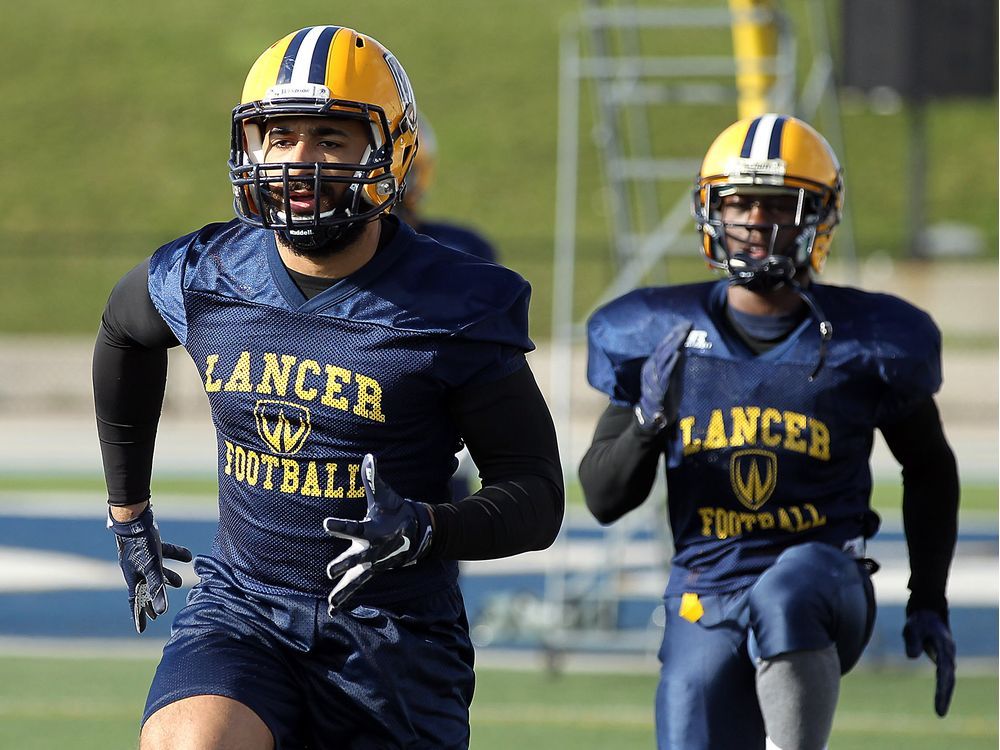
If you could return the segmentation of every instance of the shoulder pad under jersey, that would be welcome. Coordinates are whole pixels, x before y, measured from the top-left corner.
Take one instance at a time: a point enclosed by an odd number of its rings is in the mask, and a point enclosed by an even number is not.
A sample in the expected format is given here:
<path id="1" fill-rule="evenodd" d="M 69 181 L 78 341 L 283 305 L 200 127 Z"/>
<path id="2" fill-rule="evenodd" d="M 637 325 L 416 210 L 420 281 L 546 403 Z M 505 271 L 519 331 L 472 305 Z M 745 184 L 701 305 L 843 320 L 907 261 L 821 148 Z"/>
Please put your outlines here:
<path id="1" fill-rule="evenodd" d="M 593 387 L 607 394 L 613 402 L 623 405 L 630 405 L 638 399 L 639 373 L 644 362 L 667 333 L 677 325 L 689 324 L 703 316 L 707 299 L 714 283 L 708 282 L 680 286 L 639 288 L 611 301 L 594 312 L 588 320 L 588 380 Z"/>

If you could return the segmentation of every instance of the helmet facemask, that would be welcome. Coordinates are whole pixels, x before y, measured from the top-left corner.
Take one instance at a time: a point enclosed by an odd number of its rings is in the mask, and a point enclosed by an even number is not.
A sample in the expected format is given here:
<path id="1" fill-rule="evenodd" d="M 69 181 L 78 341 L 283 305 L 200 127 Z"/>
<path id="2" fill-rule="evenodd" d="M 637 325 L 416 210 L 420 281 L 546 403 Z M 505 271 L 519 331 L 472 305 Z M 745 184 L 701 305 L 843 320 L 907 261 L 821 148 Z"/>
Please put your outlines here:
<path id="1" fill-rule="evenodd" d="M 294 249 L 307 253 L 356 236 L 367 222 L 388 209 L 397 198 L 397 182 L 391 171 L 393 148 L 385 113 L 374 105 L 328 100 L 318 107 L 316 100 L 293 101 L 284 99 L 279 106 L 244 105 L 234 110 L 231 155 L 229 164 L 236 214 L 247 224 L 277 231 Z M 360 121 L 364 123 L 369 142 L 358 163 L 299 162 L 265 162 L 264 142 L 269 120 L 279 117 L 303 115 Z M 296 212 L 293 207 L 294 196 L 311 193 L 313 206 L 310 212 Z M 339 199 L 330 200 L 336 192 L 341 192 Z M 337 185 L 345 185 L 346 189 L 338 191 Z"/>
<path id="2" fill-rule="evenodd" d="M 729 274 L 731 283 L 757 291 L 776 289 L 790 283 L 797 275 L 801 278 L 808 274 L 815 241 L 829 212 L 830 196 L 824 196 L 822 188 L 760 186 L 707 182 L 696 188 L 694 212 L 700 229 L 710 242 L 709 265 Z M 749 222 L 750 209 L 755 204 L 762 204 L 767 218 L 775 219 L 766 223 Z M 751 252 L 748 245 L 765 246 L 763 251 Z"/>

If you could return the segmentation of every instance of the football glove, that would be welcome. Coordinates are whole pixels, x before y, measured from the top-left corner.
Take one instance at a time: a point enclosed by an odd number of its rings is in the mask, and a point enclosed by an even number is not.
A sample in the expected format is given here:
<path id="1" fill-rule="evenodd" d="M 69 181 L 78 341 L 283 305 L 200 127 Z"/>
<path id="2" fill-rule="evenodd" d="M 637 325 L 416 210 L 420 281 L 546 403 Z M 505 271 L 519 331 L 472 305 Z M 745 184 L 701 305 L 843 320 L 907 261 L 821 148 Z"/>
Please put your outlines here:
<path id="1" fill-rule="evenodd" d="M 955 685 L 956 659 L 956 648 L 949 627 L 937 612 L 930 610 L 915 610 L 908 616 L 903 631 L 906 653 L 909 658 L 917 658 L 924 651 L 936 665 L 936 685 L 934 701 L 934 707 L 937 714 L 943 718 L 947 713 Z"/>
<path id="2" fill-rule="evenodd" d="M 641 396 L 635 408 L 635 415 L 640 427 L 649 432 L 659 432 L 676 419 L 679 399 L 676 387 L 671 391 L 671 376 L 681 358 L 683 346 L 692 327 L 690 321 L 683 321 L 672 327 L 644 363 L 641 370 Z"/>
<path id="3" fill-rule="evenodd" d="M 193 557 L 187 548 L 161 542 L 158 528 L 150 504 L 139 517 L 127 522 L 120 522 L 114 519 L 109 510 L 107 525 L 115 534 L 119 561 L 129 593 L 129 602 L 137 633 L 143 633 L 148 619 L 154 619 L 168 610 L 168 603 L 165 585 L 180 587 L 183 580 L 178 573 L 163 566 L 164 558 L 189 563 Z"/>
<path id="4" fill-rule="evenodd" d="M 360 521 L 333 517 L 324 519 L 324 529 L 332 536 L 351 541 L 349 548 L 330 562 L 327 568 L 327 577 L 337 582 L 328 597 L 330 615 L 342 607 L 377 572 L 413 564 L 423 556 L 430 547 L 433 531 L 430 511 L 426 505 L 402 497 L 376 475 L 375 458 L 367 453 L 362 462 L 361 473 L 367 504 L 366 516 Z"/>

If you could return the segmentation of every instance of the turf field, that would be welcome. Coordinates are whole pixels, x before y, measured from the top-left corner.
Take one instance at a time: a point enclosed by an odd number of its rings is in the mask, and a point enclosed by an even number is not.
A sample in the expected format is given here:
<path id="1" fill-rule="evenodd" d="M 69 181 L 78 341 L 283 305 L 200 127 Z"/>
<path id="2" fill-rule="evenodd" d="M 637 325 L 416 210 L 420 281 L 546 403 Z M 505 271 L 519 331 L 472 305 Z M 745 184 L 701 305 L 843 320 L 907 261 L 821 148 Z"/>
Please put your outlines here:
<path id="1" fill-rule="evenodd" d="M 481 669 L 473 711 L 473 749 L 478 750 L 506 750 L 511 747 L 589 750 L 652 748 L 651 698 L 657 677 L 648 671 L 638 674 L 564 673 L 554 677 L 544 673 Z M 148 660 L 77 658 L 22 658 L 0 656 L 0 747 L 22 750 L 116 750 L 135 747 L 136 724 L 155 662 Z M 951 714 L 944 720 L 937 719 L 931 708 L 932 678 L 926 670 L 870 671 L 855 672 L 845 680 L 831 748 L 835 750 L 862 750 L 904 748 L 908 750 L 994 750 L 997 746 L 997 675 L 960 675 Z"/>
<path id="2" fill-rule="evenodd" d="M 106 492 L 103 477 L 98 475 L 53 474 L 49 475 L 2 473 L 0 477 L 0 493 L 29 492 L 35 503 L 43 504 L 53 500 L 62 504 L 68 501 L 67 493 L 78 498 L 81 504 Z M 152 489 L 154 496 L 178 495 L 212 508 L 216 503 L 216 482 L 214 478 L 154 476 Z M 961 511 L 993 516 L 997 513 L 1000 491 L 997 484 L 968 482 L 962 485 Z M 902 491 L 899 482 L 874 482 L 872 504 L 879 512 L 897 513 L 900 508 Z M 567 499 L 570 504 L 583 505 L 582 492 L 578 483 L 572 481 L 567 488 Z"/>

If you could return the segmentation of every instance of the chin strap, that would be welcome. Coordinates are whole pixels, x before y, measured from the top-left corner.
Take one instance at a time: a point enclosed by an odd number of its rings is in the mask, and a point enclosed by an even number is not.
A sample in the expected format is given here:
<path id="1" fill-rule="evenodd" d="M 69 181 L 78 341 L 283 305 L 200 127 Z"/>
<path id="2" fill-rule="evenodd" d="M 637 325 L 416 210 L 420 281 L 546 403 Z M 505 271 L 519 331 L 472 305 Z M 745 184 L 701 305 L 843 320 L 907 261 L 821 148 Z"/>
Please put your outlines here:
<path id="1" fill-rule="evenodd" d="M 824 365 L 827 346 L 833 335 L 833 326 L 811 294 L 795 278 L 797 272 L 791 257 L 780 255 L 770 255 L 762 260 L 756 260 L 743 253 L 739 253 L 730 258 L 727 265 L 730 278 L 730 284 L 744 287 L 752 291 L 768 291 L 787 285 L 795 291 L 805 303 L 819 323 L 820 343 L 818 360 L 809 378 L 810 383 L 814 380 Z"/>
<path id="2" fill-rule="evenodd" d="M 825 359 L 828 342 L 832 339 L 833 331 L 832 323 L 827 318 L 817 302 L 813 298 L 812 294 L 808 292 L 797 281 L 791 281 L 790 285 L 797 293 L 809 308 L 811 313 L 819 322 L 820 343 L 818 359 L 815 367 L 809 377 L 810 382 L 814 381 L 823 366 Z"/>
<path id="3" fill-rule="evenodd" d="M 284 227 L 276 230 L 284 240 L 296 250 L 306 252 L 321 250 L 335 242 L 343 236 L 348 225 L 341 224 L 333 226 L 317 226 L 291 229 L 291 231 Z"/>
<path id="4" fill-rule="evenodd" d="M 775 289 L 785 284 L 791 283 L 795 275 L 796 270 L 791 258 L 781 255 L 770 255 L 761 260 L 757 260 L 744 253 L 738 253 L 730 258 L 727 265 L 731 284 L 745 287 L 753 291 L 763 291 Z"/>

